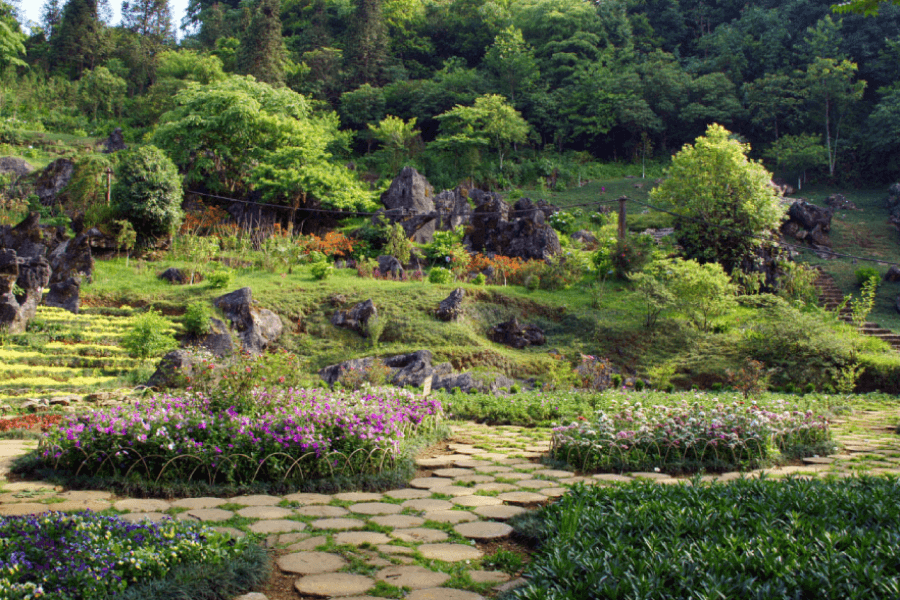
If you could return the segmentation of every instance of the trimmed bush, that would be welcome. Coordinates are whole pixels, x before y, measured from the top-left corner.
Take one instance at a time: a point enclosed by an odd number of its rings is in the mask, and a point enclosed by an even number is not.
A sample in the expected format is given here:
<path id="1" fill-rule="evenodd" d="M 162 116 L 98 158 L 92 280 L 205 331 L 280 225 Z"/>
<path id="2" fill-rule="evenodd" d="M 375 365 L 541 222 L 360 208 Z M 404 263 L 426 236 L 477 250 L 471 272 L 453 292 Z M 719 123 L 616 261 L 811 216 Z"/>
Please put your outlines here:
<path id="1" fill-rule="evenodd" d="M 174 164 L 163 151 L 154 146 L 145 146 L 124 152 L 118 167 L 114 193 L 120 214 L 130 221 L 141 238 L 149 238 L 168 235 L 177 230 L 183 219 L 181 204 L 183 196 L 181 178 Z"/>
<path id="2" fill-rule="evenodd" d="M 431 284 L 448 284 L 452 283 L 454 277 L 452 272 L 442 267 L 434 267 L 429 272 L 428 279 Z"/>
<path id="3" fill-rule="evenodd" d="M 121 340 L 121 345 L 128 351 L 129 355 L 135 358 L 145 359 L 157 356 L 177 346 L 177 342 L 173 336 L 171 323 L 157 312 L 151 310 L 135 317 L 131 329 Z"/>

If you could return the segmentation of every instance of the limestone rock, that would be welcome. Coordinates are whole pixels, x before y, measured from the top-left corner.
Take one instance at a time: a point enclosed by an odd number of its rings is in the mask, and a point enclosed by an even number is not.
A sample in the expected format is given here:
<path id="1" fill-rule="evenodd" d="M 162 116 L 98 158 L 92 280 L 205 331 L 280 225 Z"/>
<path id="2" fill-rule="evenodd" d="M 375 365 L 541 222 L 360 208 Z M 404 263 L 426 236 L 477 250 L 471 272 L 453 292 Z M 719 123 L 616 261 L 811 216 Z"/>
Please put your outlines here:
<path id="1" fill-rule="evenodd" d="M 359 303 L 347 311 L 336 311 L 332 317 L 331 323 L 336 326 L 353 330 L 360 334 L 364 338 L 368 336 L 367 327 L 369 320 L 378 317 L 378 311 L 371 299 L 366 300 L 366 301 Z"/>
<path id="2" fill-rule="evenodd" d="M 104 143 L 105 146 L 104 153 L 109 154 L 124 150 L 128 148 L 124 141 L 122 129 L 117 126 L 110 134 Z"/>
<path id="3" fill-rule="evenodd" d="M 514 210 L 497 195 L 484 193 L 481 197 L 482 201 L 474 210 L 468 240 L 473 250 L 481 252 L 526 259 L 546 260 L 559 253 L 561 248 L 557 234 L 546 222 L 545 205 L 537 204 L 528 199 L 519 199 Z"/>
<path id="4" fill-rule="evenodd" d="M 900 283 L 900 267 L 892 266 L 887 272 L 884 276 L 883 280 L 886 282 Z"/>
<path id="5" fill-rule="evenodd" d="M 15 157 L 0 157 L 0 175 L 11 175 L 13 182 L 20 177 L 24 176 L 32 172 L 35 168 L 23 159 Z"/>
<path id="6" fill-rule="evenodd" d="M 398 279 L 403 275 L 404 271 L 403 267 L 399 260 L 395 257 L 390 255 L 382 255 L 377 258 L 378 268 L 381 274 L 384 275 L 390 274 L 393 279 Z"/>
<path id="7" fill-rule="evenodd" d="M 76 276 L 60 282 L 50 284 L 49 292 L 44 301 L 45 306 L 62 308 L 77 315 L 79 310 L 80 302 L 80 290 L 81 278 Z"/>
<path id="8" fill-rule="evenodd" d="M 71 179 L 74 172 L 74 163 L 71 159 L 61 158 L 50 163 L 44 170 L 40 172 L 35 180 L 34 187 L 34 191 L 39 198 L 42 204 L 49 206 L 53 204 L 56 200 L 57 195 L 67 186 Z"/>
<path id="9" fill-rule="evenodd" d="M 183 284 L 187 282 L 187 278 L 181 270 L 174 267 L 170 267 L 160 273 L 157 277 L 170 283 L 175 284 Z"/>
<path id="10" fill-rule="evenodd" d="M 199 346 L 209 351 L 214 355 L 219 358 L 231 356 L 234 351 L 234 345 L 231 336 L 225 323 L 219 319 L 215 318 L 209 318 L 210 331 L 199 341 Z"/>
<path id="11" fill-rule="evenodd" d="M 435 314 L 438 319 L 442 321 L 451 321 L 456 320 L 460 316 L 462 303 L 465 296 L 465 290 L 462 288 L 456 288 L 448 297 L 441 301 Z"/>
<path id="12" fill-rule="evenodd" d="M 146 386 L 160 390 L 178 387 L 183 383 L 186 377 L 193 377 L 193 368 L 198 361 L 197 357 L 191 351 L 179 349 L 170 351 L 160 361 L 155 372 L 146 382 Z"/>
<path id="13" fill-rule="evenodd" d="M 543 331 L 538 327 L 534 325 L 520 325 L 516 317 L 499 324 L 491 328 L 488 333 L 488 337 L 493 341 L 518 349 L 534 345 L 542 345 L 546 344 L 546 338 Z"/>
<path id="14" fill-rule="evenodd" d="M 242 349 L 252 355 L 260 355 L 268 345 L 280 336 L 283 330 L 283 325 L 280 318 L 273 312 L 267 309 L 260 309 L 253 306 L 252 292 L 249 286 L 224 295 L 213 301 L 216 307 L 222 309 L 224 314 L 231 322 L 231 326 L 237 333 L 242 345 Z"/>

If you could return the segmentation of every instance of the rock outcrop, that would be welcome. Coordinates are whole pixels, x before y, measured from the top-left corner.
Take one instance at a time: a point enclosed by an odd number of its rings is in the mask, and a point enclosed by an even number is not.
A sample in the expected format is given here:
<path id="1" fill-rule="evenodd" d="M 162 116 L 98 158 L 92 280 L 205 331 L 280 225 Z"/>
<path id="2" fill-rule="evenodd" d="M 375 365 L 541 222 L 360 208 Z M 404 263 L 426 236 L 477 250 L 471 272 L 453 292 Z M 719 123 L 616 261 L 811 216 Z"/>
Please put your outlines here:
<path id="1" fill-rule="evenodd" d="M 123 132 L 121 128 L 117 127 L 111 133 L 104 143 L 104 153 L 109 154 L 120 151 L 127 150 L 128 146 L 124 142 Z"/>
<path id="2" fill-rule="evenodd" d="M 335 326 L 352 330 L 358 332 L 363 338 L 368 337 L 368 324 L 370 320 L 378 318 L 378 312 L 372 300 L 368 299 L 345 311 L 336 311 L 331 318 L 331 323 Z"/>
<path id="3" fill-rule="evenodd" d="M 488 333 L 488 337 L 493 341 L 504 345 L 519 349 L 534 345 L 542 345 L 546 344 L 546 338 L 543 331 L 538 327 L 534 325 L 520 325 L 516 317 L 499 324 L 491 328 Z"/>
<path id="4" fill-rule="evenodd" d="M 260 355 L 268 345 L 280 336 L 283 330 L 283 325 L 278 315 L 267 309 L 260 309 L 253 305 L 252 292 L 249 286 L 224 295 L 214 300 L 214 306 L 222 310 L 226 318 L 231 321 L 231 329 L 236 332 L 241 342 L 242 350 L 252 355 Z"/>
<path id="5" fill-rule="evenodd" d="M 788 213 L 789 219 L 781 227 L 781 233 L 789 242 L 800 241 L 808 244 L 815 249 L 820 256 L 830 257 L 831 242 L 829 236 L 833 214 L 833 210 L 829 208 L 823 208 L 809 203 L 803 200 L 799 200 L 791 204 Z"/>
<path id="6" fill-rule="evenodd" d="M 0 175 L 11 175 L 13 183 L 19 178 L 31 173 L 35 168 L 23 159 L 15 157 L 0 157 Z"/>
<path id="7" fill-rule="evenodd" d="M 456 288 L 448 297 L 441 301 L 435 312 L 435 316 L 442 321 L 453 321 L 458 319 L 461 314 L 462 308 L 462 303 L 465 296 L 465 290 L 462 288 Z"/>
<path id="8" fill-rule="evenodd" d="M 74 162 L 68 159 L 60 158 L 50 163 L 44 170 L 39 173 L 34 181 L 34 192 L 39 198 L 42 204 L 47 205 L 52 205 L 56 200 L 57 195 L 67 186 L 71 179 L 74 172 Z"/>
<path id="9" fill-rule="evenodd" d="M 526 198 L 519 200 L 513 208 L 496 194 L 484 194 L 482 201 L 474 210 L 468 239 L 473 250 L 481 252 L 525 259 L 547 260 L 562 251 L 556 231 L 545 222 L 547 214 L 545 207 Z"/>

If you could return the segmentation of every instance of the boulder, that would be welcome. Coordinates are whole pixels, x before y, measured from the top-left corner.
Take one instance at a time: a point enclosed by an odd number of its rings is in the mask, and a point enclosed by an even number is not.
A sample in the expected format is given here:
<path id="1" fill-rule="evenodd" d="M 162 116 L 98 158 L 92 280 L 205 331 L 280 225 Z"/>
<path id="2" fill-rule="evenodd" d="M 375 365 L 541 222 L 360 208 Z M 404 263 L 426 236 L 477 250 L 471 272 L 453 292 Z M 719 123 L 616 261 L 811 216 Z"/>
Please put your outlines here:
<path id="1" fill-rule="evenodd" d="M 534 325 L 520 325 L 516 317 L 499 324 L 491 328 L 488 333 L 488 337 L 493 341 L 504 345 L 519 349 L 534 345 L 542 345 L 546 344 L 546 338 L 543 331 L 538 327 Z"/>
<path id="2" fill-rule="evenodd" d="M 199 341 L 198 345 L 207 350 L 215 356 L 221 358 L 231 356 L 234 351 L 234 345 L 227 326 L 224 322 L 216 318 L 210 318 L 209 322 L 210 326 L 210 331 Z"/>
<path id="3" fill-rule="evenodd" d="M 72 177 L 74 170 L 74 162 L 70 159 L 60 158 L 50 163 L 37 177 L 34 183 L 34 192 L 39 198 L 42 204 L 50 206 L 55 203 L 57 195 L 67 186 Z"/>
<path id="4" fill-rule="evenodd" d="M 221 309 L 226 317 L 231 321 L 231 329 L 236 331 L 241 342 L 242 350 L 252 355 L 260 355 L 270 343 L 279 337 L 284 329 L 280 318 L 273 312 L 267 309 L 261 309 L 253 306 L 252 292 L 249 286 L 224 295 L 214 300 L 214 306 Z"/>
<path id="5" fill-rule="evenodd" d="M 49 281 L 50 269 L 47 261 L 43 257 L 29 258 L 21 258 L 11 248 L 0 249 L 0 328 L 12 334 L 24 332 L 28 321 L 34 317 L 45 287 Z"/>
<path id="6" fill-rule="evenodd" d="M 46 256 L 51 243 L 51 233 L 40 226 L 40 213 L 32 212 L 18 224 L 13 227 L 7 226 L 0 227 L 0 247 L 14 250 L 19 258 L 34 258 Z"/>
<path id="7" fill-rule="evenodd" d="M 585 250 L 592 250 L 596 248 L 598 241 L 595 235 L 591 232 L 587 230 L 578 230 L 570 236 L 573 240 L 579 241 Z"/>
<path id="8" fill-rule="evenodd" d="M 472 215 L 472 208 L 469 202 L 469 191 L 461 186 L 453 190 L 445 190 L 435 196 L 434 201 L 436 216 L 436 229 L 442 231 L 452 230 L 469 223 Z M 475 190 L 477 196 L 481 191 Z"/>
<path id="9" fill-rule="evenodd" d="M 775 178 L 769 183 L 776 191 L 779 195 L 783 196 L 787 196 L 791 195 L 795 192 L 795 188 L 784 180 Z"/>
<path id="10" fill-rule="evenodd" d="M 886 282 L 900 283 L 900 267 L 892 266 L 887 272 L 882 279 Z"/>
<path id="11" fill-rule="evenodd" d="M 11 181 L 15 182 L 18 178 L 31 173 L 35 168 L 23 159 L 15 157 L 0 157 L 0 175 L 11 175 Z"/>
<path id="12" fill-rule="evenodd" d="M 180 349 L 171 351 L 162 357 L 156 370 L 144 385 L 158 390 L 179 387 L 184 385 L 185 379 L 193 376 L 193 368 L 200 360 L 189 350 Z"/>
<path id="13" fill-rule="evenodd" d="M 172 284 L 183 284 L 187 282 L 187 278 L 181 270 L 174 267 L 169 267 L 158 275 L 158 279 L 165 280 Z"/>
<path id="14" fill-rule="evenodd" d="M 128 146 L 124 142 L 122 128 L 116 127 L 105 141 L 105 146 L 104 153 L 109 154 L 124 150 L 127 150 Z"/>
<path id="15" fill-rule="evenodd" d="M 544 203 L 535 204 L 527 198 L 520 199 L 513 209 L 496 194 L 484 193 L 481 197 L 481 203 L 474 209 L 468 240 L 473 250 L 481 252 L 526 259 L 547 260 L 562 251 L 556 231 L 545 222 L 548 211 L 552 211 L 553 207 Z"/>
<path id="16" fill-rule="evenodd" d="M 353 330 L 360 334 L 363 338 L 368 336 L 367 327 L 369 320 L 377 318 L 378 312 L 372 300 L 368 299 L 345 311 L 336 311 L 331 318 L 331 323 L 335 326 Z"/>
<path id="17" fill-rule="evenodd" d="M 377 223 L 383 216 L 393 223 L 400 223 L 404 228 L 406 235 L 418 243 L 427 243 L 431 241 L 436 226 L 435 217 L 434 190 L 428 180 L 414 168 L 408 166 L 403 168 L 387 190 L 381 195 L 381 201 L 386 211 L 380 212 L 373 217 L 373 223 Z"/>
<path id="18" fill-rule="evenodd" d="M 825 199 L 825 204 L 835 210 L 856 210 L 857 208 L 854 203 L 841 194 L 834 194 Z"/>
<path id="19" fill-rule="evenodd" d="M 65 280 L 56 282 L 50 284 L 48 295 L 43 301 L 46 306 L 62 308 L 75 314 L 79 313 L 80 299 L 80 291 L 81 277 L 76 275 Z"/>
<path id="20" fill-rule="evenodd" d="M 372 364 L 377 360 L 371 357 L 349 360 L 341 363 L 325 367 L 319 370 L 318 374 L 323 381 L 330 386 L 337 382 L 346 371 L 355 370 L 360 370 L 364 371 L 369 369 Z"/>
<path id="21" fill-rule="evenodd" d="M 428 378 L 433 378 L 435 371 L 431 364 L 432 358 L 431 352 L 427 350 L 421 350 L 410 354 L 392 356 L 384 359 L 383 363 L 392 369 L 391 382 L 397 386 L 422 386 Z"/>
<path id="22" fill-rule="evenodd" d="M 807 231 L 811 231 L 818 227 L 825 233 L 829 232 L 833 215 L 833 210 L 817 206 L 802 200 L 792 203 L 788 212 L 790 220 L 796 222 Z"/>
<path id="23" fill-rule="evenodd" d="M 466 291 L 462 288 L 456 288 L 448 297 L 441 301 L 435 313 L 436 317 L 442 321 L 452 321 L 458 319 L 461 313 L 462 304 Z"/>
<path id="24" fill-rule="evenodd" d="M 391 255 L 382 255 L 377 258 L 378 268 L 382 275 L 390 274 L 393 279 L 398 279 L 403 275 L 404 271 L 403 266 L 397 258 Z"/>
<path id="25" fill-rule="evenodd" d="M 468 372 L 464 373 L 455 373 L 435 378 L 432 383 L 432 390 L 442 389 L 450 391 L 458 387 L 462 393 L 468 393 L 474 390 L 481 393 L 489 392 L 495 394 L 499 393 L 515 384 L 515 380 L 498 373 L 480 373 L 476 375 Z"/>

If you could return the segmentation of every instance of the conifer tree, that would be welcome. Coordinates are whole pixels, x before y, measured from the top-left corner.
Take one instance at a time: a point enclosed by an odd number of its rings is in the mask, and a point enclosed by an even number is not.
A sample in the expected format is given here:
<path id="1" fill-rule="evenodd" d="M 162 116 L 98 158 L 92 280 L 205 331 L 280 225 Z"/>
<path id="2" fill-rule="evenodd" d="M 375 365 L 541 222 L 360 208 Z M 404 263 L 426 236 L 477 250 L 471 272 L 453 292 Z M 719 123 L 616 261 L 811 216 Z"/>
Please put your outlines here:
<path id="1" fill-rule="evenodd" d="M 280 17 L 279 0 L 261 0 L 252 17 L 249 25 L 241 36 L 236 58 L 238 73 L 252 75 L 258 80 L 274 86 L 281 86 L 284 82 L 284 72 L 285 54 Z"/>
<path id="2" fill-rule="evenodd" d="M 108 38 L 105 25 L 100 18 L 98 0 L 68 0 L 62 10 L 61 20 L 51 40 L 51 69 L 65 73 L 72 78 L 78 78 L 85 69 L 92 69 L 106 53 Z"/>
<path id="3" fill-rule="evenodd" d="M 170 6 L 167 0 L 125 0 L 122 5 L 121 14 L 124 27 L 139 35 L 146 36 L 152 36 L 158 39 L 164 39 L 172 37 L 173 31 Z"/>
<path id="4" fill-rule="evenodd" d="M 364 83 L 377 84 L 381 83 L 382 71 L 386 61 L 388 46 L 388 35 L 382 12 L 382 5 L 381 0 L 355 0 L 356 7 L 354 17 L 350 28 L 347 49 L 347 58 L 349 70 L 355 83 L 360 84 Z"/>

